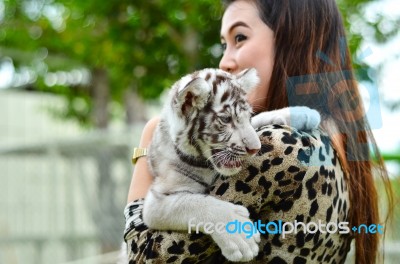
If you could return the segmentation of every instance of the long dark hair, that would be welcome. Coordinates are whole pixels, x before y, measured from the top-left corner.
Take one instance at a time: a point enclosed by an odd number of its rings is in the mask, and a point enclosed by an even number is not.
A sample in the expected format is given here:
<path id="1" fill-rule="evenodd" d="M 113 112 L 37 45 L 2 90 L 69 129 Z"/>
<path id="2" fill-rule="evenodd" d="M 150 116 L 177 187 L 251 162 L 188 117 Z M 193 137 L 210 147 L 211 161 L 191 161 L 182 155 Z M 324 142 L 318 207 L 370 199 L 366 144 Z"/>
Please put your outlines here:
<path id="1" fill-rule="evenodd" d="M 351 226 L 375 224 L 380 223 L 378 205 L 378 196 L 372 171 L 380 176 L 385 185 L 389 206 L 389 217 L 393 207 L 393 195 L 386 169 L 367 120 L 353 71 L 341 15 L 334 0 L 249 0 L 258 7 L 260 18 L 274 31 L 275 43 L 275 60 L 267 98 L 267 111 L 295 105 L 305 105 L 318 110 L 322 115 L 324 121 L 321 125 L 331 137 L 333 145 L 337 151 L 349 185 L 350 201 L 350 213 L 349 217 Z M 357 234 L 355 238 L 356 242 L 356 263 L 372 263 L 376 261 L 378 254 L 379 234 Z M 302 90 L 299 94 L 296 88 L 296 83 L 301 85 Z M 223 1 L 226 7 L 234 1 Z M 369 147 L 372 147 L 373 159 Z"/>

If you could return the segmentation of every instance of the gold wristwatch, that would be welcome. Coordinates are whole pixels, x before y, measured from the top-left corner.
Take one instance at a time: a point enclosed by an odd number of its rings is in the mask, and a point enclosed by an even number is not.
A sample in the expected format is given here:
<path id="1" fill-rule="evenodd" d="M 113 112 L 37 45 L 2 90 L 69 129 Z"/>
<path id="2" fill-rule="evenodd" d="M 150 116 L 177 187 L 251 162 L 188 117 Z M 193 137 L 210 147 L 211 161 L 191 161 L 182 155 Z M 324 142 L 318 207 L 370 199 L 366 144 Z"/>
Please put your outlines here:
<path id="1" fill-rule="evenodd" d="M 148 155 L 147 154 L 147 149 L 145 148 L 134 148 L 134 150 L 132 158 L 132 164 L 134 164 L 135 165 L 137 161 L 140 157 Z"/>

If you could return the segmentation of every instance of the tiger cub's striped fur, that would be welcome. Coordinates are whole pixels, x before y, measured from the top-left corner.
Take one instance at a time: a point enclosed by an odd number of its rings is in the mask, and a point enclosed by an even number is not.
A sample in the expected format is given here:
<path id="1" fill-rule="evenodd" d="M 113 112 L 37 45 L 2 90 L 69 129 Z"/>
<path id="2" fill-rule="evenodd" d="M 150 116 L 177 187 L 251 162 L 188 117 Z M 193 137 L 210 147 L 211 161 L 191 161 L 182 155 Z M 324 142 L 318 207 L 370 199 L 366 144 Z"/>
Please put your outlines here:
<path id="1" fill-rule="evenodd" d="M 260 140 L 251 123 L 252 109 L 246 99 L 246 94 L 258 85 L 259 79 L 255 69 L 245 70 L 237 75 L 233 75 L 218 69 L 205 69 L 184 77 L 174 84 L 169 94 L 169 98 L 162 112 L 160 122 L 157 127 L 150 146 L 148 156 L 151 171 L 155 178 L 145 200 L 143 212 L 143 220 L 149 228 L 161 230 L 188 230 L 189 221 L 194 224 L 193 229 L 199 222 L 226 223 L 236 220 L 243 222 L 250 221 L 248 210 L 244 207 L 220 200 L 206 194 L 208 189 L 213 183 L 218 173 L 226 176 L 233 175 L 240 171 L 244 159 L 258 152 L 261 146 Z M 221 249 L 223 255 L 230 261 L 249 261 L 258 254 L 259 233 L 247 239 L 244 234 L 229 234 L 225 232 L 215 232 L 210 234 Z M 289 113 L 280 111 L 265 117 L 265 123 L 262 114 L 256 120 L 256 125 L 262 125 L 269 122 L 276 121 L 283 124 L 288 123 Z M 304 125 L 309 127 L 307 111 Z M 317 122 L 312 122 L 311 127 L 319 124 L 318 114 Z M 275 118 L 283 113 L 283 117 Z"/>

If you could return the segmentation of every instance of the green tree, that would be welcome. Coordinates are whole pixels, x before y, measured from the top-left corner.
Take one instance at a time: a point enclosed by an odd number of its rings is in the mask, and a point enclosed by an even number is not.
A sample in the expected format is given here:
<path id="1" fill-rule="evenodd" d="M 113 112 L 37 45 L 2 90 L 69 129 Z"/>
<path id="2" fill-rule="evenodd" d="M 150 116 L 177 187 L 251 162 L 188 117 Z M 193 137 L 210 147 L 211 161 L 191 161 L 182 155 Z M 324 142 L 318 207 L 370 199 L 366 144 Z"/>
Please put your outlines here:
<path id="1" fill-rule="evenodd" d="M 216 67 L 221 51 L 218 47 L 221 9 L 219 2 L 208 0 L 191 1 L 187 0 L 167 1 L 158 0 L 144 1 L 110 1 L 102 3 L 92 0 L 83 1 L 71 0 L 0 0 L 0 26 L 0 53 L 2 57 L 6 56 L 11 57 L 17 67 L 28 66 L 39 75 L 32 88 L 63 95 L 68 102 L 68 106 L 60 115 L 64 117 L 78 119 L 82 125 L 106 128 L 113 113 L 111 103 L 124 109 L 126 121 L 129 125 L 141 118 L 142 108 L 141 100 L 157 98 L 165 88 L 182 75 L 197 69 L 207 67 Z M 364 17 L 366 7 L 378 0 L 337 0 L 344 19 L 351 52 L 356 55 L 359 51 L 364 37 L 362 28 L 369 30 L 378 42 L 384 42 L 396 36 L 400 17 L 396 20 L 385 18 L 383 14 L 377 14 L 373 19 Z M 79 67 L 89 69 L 92 81 L 87 85 L 60 85 L 47 88 L 45 79 L 49 72 L 60 71 L 70 71 Z M 359 77 L 365 80 L 372 79 L 366 72 Z M 355 67 L 366 66 L 355 59 Z"/>
<path id="2" fill-rule="evenodd" d="M 78 119 L 83 124 L 103 128 L 107 127 L 110 116 L 110 102 L 115 102 L 120 105 L 124 105 L 127 110 L 127 122 L 132 124 L 136 112 L 142 111 L 132 106 L 132 101 L 139 103 L 138 97 L 146 99 L 155 98 L 178 77 L 186 73 L 203 67 L 216 66 L 218 54 L 213 57 L 212 53 L 218 53 L 218 41 L 220 6 L 210 0 L 192 1 L 179 0 L 175 1 L 109 1 L 100 3 L 93 0 L 82 1 L 72 0 L 51 1 L 47 0 L 12 0 L 4 2 L 5 15 L 1 23 L 1 55 L 11 57 L 17 66 L 24 65 L 31 66 L 39 75 L 38 81 L 34 84 L 34 88 L 63 95 L 70 102 L 62 115 Z M 48 72 L 57 70 L 70 71 L 78 67 L 84 67 L 90 70 L 92 78 L 89 86 L 68 86 L 46 87 L 44 80 Z M 45 71 L 39 72 L 33 67 L 38 64 L 39 59 L 45 66 Z M 42 55 L 45 50 L 46 57 Z"/>
<path id="3" fill-rule="evenodd" d="M 400 17 L 388 17 L 387 14 L 372 11 L 374 6 L 374 5 L 383 4 L 382 1 L 374 0 L 338 0 L 337 3 L 344 19 L 344 22 L 347 33 L 347 37 L 350 49 L 353 59 L 353 64 L 356 69 L 364 68 L 365 69 L 369 67 L 363 60 L 363 57 L 368 57 L 372 51 L 364 50 L 361 45 L 366 41 L 373 41 L 379 44 L 383 44 L 393 40 L 399 33 L 398 28 L 400 24 Z M 358 80 L 374 82 L 377 76 L 373 74 L 379 73 L 383 65 L 379 65 L 377 69 L 374 69 L 374 73 L 362 70 L 356 71 Z M 373 13 L 373 15 L 367 15 L 367 13 Z"/>

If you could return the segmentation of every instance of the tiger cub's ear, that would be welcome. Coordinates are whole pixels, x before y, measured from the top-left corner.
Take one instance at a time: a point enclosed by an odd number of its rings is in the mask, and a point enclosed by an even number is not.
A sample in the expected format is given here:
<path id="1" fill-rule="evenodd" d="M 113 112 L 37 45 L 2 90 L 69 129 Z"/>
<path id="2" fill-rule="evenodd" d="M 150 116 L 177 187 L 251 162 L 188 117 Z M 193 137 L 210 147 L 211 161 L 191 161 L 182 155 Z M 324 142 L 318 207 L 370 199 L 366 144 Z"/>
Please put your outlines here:
<path id="1" fill-rule="evenodd" d="M 257 71 L 255 68 L 248 68 L 250 69 L 246 69 L 239 73 L 236 78 L 240 86 L 247 92 L 248 92 L 255 88 L 259 84 L 260 80 L 258 76 Z"/>
<path id="2" fill-rule="evenodd" d="M 195 78 L 178 91 L 176 102 L 176 107 L 180 108 L 183 115 L 187 115 L 189 113 L 194 109 L 199 109 L 203 108 L 206 104 L 208 100 L 210 93 L 210 87 L 208 83 L 204 79 L 200 78 Z"/>

